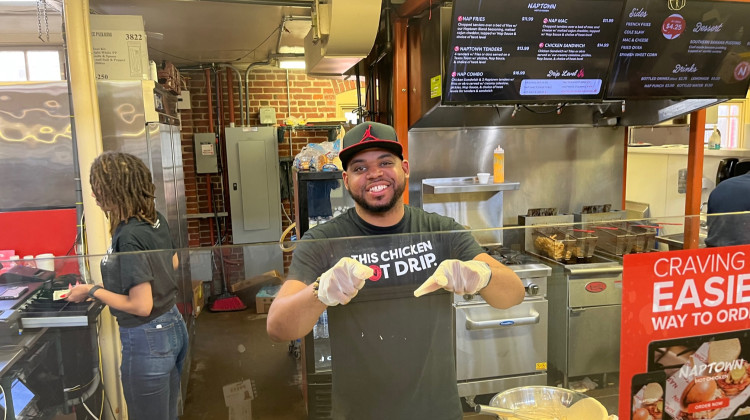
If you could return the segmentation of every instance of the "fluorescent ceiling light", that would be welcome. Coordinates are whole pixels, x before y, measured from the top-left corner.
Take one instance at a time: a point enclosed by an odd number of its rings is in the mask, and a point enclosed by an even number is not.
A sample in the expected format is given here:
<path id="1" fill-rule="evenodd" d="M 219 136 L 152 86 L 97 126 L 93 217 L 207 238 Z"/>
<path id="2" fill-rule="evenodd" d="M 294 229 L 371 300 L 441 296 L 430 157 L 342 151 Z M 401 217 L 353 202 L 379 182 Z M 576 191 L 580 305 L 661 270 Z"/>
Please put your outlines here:
<path id="1" fill-rule="evenodd" d="M 278 50 L 279 54 L 304 54 L 305 50 L 304 51 L 304 46 L 281 46 Z"/>
<path id="2" fill-rule="evenodd" d="M 305 61 L 302 59 L 298 59 L 296 60 L 279 60 L 279 68 L 284 69 L 305 69 Z"/>

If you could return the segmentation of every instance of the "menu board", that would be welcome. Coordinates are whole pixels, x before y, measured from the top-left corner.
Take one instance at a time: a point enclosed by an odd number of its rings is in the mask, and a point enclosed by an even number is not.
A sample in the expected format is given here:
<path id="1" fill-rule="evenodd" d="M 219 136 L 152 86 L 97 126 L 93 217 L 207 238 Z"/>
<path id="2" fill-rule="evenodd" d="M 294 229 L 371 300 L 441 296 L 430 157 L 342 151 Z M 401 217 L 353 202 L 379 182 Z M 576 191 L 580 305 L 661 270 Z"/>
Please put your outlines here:
<path id="1" fill-rule="evenodd" d="M 480 0 L 455 0 L 453 6 L 450 51 L 446 69 L 443 103 L 451 104 L 548 101 L 553 100 L 570 101 L 602 98 L 608 70 L 624 2 L 620 0 L 569 0 L 554 2 L 536 2 L 523 0 L 484 1 Z"/>
<path id="2" fill-rule="evenodd" d="M 750 80 L 750 4 L 734 2 L 686 0 L 627 0 L 623 20 L 621 24 L 606 97 L 611 99 L 640 98 L 694 98 L 699 97 L 722 98 L 745 98 Z"/>

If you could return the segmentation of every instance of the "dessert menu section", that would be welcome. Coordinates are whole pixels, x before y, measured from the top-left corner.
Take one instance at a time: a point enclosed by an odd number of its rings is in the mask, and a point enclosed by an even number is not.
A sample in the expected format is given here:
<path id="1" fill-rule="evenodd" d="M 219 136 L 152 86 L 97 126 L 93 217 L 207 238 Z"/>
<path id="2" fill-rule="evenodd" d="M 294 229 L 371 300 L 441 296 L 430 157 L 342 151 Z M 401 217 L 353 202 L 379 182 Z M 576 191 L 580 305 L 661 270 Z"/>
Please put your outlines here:
<path id="1" fill-rule="evenodd" d="M 453 9 L 450 54 L 446 70 L 446 82 L 443 103 L 468 103 L 525 102 L 539 100 L 564 100 L 601 99 L 621 16 L 623 0 L 569 0 L 554 2 L 540 2 L 517 0 L 492 1 L 470 0 L 456 0 Z"/>
<path id="2" fill-rule="evenodd" d="M 750 81 L 750 22 L 747 18 L 750 13 L 750 4 L 734 2 L 683 0 L 627 0 L 617 43 L 606 98 L 630 98 L 745 97 Z"/>

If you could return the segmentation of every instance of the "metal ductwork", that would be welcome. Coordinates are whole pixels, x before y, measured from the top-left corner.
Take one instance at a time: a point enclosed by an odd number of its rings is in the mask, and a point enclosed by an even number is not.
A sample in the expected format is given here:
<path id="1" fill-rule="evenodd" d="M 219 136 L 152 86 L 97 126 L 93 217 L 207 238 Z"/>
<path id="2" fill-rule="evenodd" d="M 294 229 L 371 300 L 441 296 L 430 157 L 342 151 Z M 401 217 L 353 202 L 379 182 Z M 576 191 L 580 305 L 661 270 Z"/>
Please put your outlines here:
<path id="1" fill-rule="evenodd" d="M 445 127 L 528 126 L 576 125 L 583 126 L 619 126 L 652 125 L 725 101 L 725 99 L 686 99 L 682 100 L 664 99 L 614 101 L 602 101 L 594 103 L 562 103 L 558 101 L 531 105 L 469 105 L 459 106 L 442 104 L 439 88 L 445 79 L 446 62 L 449 55 L 452 7 L 447 5 L 434 8 L 431 13 L 414 19 L 409 25 L 409 79 L 410 99 L 409 104 L 410 128 Z"/>
<path id="2" fill-rule="evenodd" d="M 369 54 L 373 46 L 379 26 L 381 6 L 381 0 L 329 0 L 325 2 L 316 0 L 312 13 L 312 27 L 305 39 L 305 50 L 306 72 L 312 75 L 341 75 Z"/>

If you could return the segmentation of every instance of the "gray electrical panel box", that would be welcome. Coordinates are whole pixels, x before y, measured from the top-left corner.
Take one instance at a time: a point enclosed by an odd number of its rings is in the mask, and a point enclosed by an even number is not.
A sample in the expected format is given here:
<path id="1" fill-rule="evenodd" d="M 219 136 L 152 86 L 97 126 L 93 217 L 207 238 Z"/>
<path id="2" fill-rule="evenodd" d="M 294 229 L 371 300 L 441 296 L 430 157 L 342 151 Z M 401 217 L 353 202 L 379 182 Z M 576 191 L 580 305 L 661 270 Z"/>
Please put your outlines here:
<path id="1" fill-rule="evenodd" d="M 231 216 L 233 243 L 238 244 L 244 243 L 277 242 L 281 235 L 281 209 L 278 146 L 275 127 L 254 127 L 225 127 L 227 146 L 227 169 Z"/>
<path id="2" fill-rule="evenodd" d="M 261 107 L 259 110 L 259 118 L 260 124 L 276 124 L 277 120 L 276 119 L 276 112 L 275 108 L 271 107 Z"/>
<path id="3" fill-rule="evenodd" d="M 196 174 L 218 173 L 218 156 L 216 139 L 214 133 L 196 133 L 194 136 L 195 170 Z"/>

